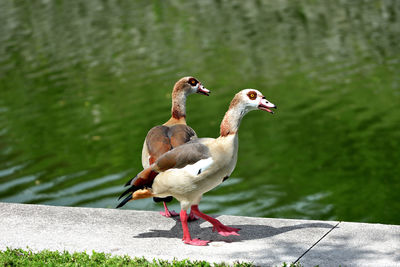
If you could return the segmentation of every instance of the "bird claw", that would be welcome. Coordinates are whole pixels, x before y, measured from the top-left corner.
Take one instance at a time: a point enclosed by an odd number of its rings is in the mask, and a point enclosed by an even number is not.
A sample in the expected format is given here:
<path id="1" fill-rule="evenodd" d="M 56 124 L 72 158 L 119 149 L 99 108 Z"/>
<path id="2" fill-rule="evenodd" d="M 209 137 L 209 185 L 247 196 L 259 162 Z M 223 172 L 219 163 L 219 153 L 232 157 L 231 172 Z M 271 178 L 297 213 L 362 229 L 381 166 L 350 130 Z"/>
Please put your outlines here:
<path id="1" fill-rule="evenodd" d="M 169 217 L 167 218 L 172 217 L 180 215 L 174 211 L 170 211 L 167 209 L 163 212 L 164 211 L 160 211 L 160 214 L 165 217 Z"/>
<path id="2" fill-rule="evenodd" d="M 190 239 L 188 240 L 183 240 L 185 244 L 187 244 L 197 246 L 207 246 L 210 241 L 206 240 L 194 239 Z"/>
<path id="3" fill-rule="evenodd" d="M 241 235 L 237 233 L 241 230 L 239 228 L 235 228 L 227 226 L 220 224 L 222 225 L 214 226 L 213 227 L 213 232 L 216 231 L 221 235 L 223 236 L 227 236 L 234 235 L 238 236 Z"/>

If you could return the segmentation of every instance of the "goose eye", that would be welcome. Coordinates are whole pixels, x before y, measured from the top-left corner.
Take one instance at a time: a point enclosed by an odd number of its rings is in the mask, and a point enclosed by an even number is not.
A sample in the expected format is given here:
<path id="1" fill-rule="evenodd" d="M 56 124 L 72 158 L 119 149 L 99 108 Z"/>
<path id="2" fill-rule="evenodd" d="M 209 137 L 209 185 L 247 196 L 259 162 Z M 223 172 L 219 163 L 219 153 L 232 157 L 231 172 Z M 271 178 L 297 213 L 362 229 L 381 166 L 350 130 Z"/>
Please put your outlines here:
<path id="1" fill-rule="evenodd" d="M 248 97 L 252 100 L 255 100 L 257 97 L 257 93 L 253 91 L 251 91 L 248 93 Z"/>
<path id="2" fill-rule="evenodd" d="M 188 82 L 190 85 L 194 86 L 199 82 L 193 78 L 190 78 Z"/>

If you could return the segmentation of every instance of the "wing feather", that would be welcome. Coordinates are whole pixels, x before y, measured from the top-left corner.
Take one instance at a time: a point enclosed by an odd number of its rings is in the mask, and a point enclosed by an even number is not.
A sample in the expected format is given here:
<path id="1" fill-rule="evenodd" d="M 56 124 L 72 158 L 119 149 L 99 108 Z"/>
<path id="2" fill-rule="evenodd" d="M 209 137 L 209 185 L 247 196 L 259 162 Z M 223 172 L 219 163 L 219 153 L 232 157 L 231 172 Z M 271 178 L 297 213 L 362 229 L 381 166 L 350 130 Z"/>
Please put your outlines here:
<path id="1" fill-rule="evenodd" d="M 146 137 L 146 144 L 149 156 L 150 156 L 149 160 L 150 164 L 154 163 L 161 155 L 172 149 L 172 147 L 169 136 L 169 127 L 161 125 L 160 126 L 156 126 L 151 129 L 148 133 Z"/>
<path id="2" fill-rule="evenodd" d="M 162 125 L 153 127 L 148 133 L 146 137 L 146 144 L 149 156 L 149 163 L 152 164 L 162 155 L 170 150 L 188 142 L 193 139 L 197 137 L 195 131 L 190 127 L 186 125 L 182 124 L 178 124 L 170 127 Z"/>
<path id="3" fill-rule="evenodd" d="M 182 124 L 178 124 L 170 127 L 168 134 L 169 134 L 170 142 L 172 147 L 175 148 L 188 142 L 193 138 L 196 138 L 197 136 L 194 130 L 190 127 L 186 125 Z"/>
<path id="4" fill-rule="evenodd" d="M 155 166 L 154 170 L 157 172 L 162 172 L 172 168 L 184 168 L 185 166 L 194 164 L 199 161 L 210 157 L 210 153 L 208 147 L 202 144 L 195 142 L 190 142 L 192 143 L 187 143 L 177 147 L 164 154 L 155 162 Z"/>

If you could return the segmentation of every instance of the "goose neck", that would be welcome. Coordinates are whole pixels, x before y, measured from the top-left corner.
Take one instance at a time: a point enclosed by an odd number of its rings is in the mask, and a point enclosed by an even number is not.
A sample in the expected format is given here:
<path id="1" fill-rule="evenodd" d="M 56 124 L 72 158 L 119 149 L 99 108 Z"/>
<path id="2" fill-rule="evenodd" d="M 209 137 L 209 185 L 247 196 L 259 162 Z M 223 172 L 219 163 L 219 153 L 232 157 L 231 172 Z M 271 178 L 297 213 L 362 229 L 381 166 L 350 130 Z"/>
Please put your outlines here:
<path id="1" fill-rule="evenodd" d="M 245 111 L 237 108 L 230 108 L 225 114 L 220 126 L 220 136 L 222 137 L 230 135 L 237 135 L 241 121 L 244 115 L 245 115 Z"/>
<path id="2" fill-rule="evenodd" d="M 172 103 L 171 116 L 174 118 L 179 120 L 183 118 L 186 118 L 186 98 L 187 98 L 186 94 L 182 92 L 178 92 L 174 91 L 172 95 Z"/>

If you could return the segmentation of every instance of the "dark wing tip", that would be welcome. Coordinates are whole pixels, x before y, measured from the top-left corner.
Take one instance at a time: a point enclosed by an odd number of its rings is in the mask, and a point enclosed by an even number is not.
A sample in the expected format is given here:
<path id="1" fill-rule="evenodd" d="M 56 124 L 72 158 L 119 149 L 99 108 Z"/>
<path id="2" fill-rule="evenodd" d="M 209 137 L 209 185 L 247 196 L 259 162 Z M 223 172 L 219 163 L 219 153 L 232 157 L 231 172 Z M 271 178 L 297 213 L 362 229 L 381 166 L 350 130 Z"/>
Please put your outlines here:
<path id="1" fill-rule="evenodd" d="M 137 186 L 132 185 L 134 186 L 132 186 L 125 191 L 119 196 L 118 200 L 119 200 L 127 194 L 131 192 L 135 191 L 136 187 Z"/>
<path id="2" fill-rule="evenodd" d="M 132 199 L 132 194 L 128 196 L 120 203 L 119 204 L 116 208 L 119 208 L 123 206 Z"/>
<path id="3" fill-rule="evenodd" d="M 131 182 L 138 176 L 134 176 L 136 177 L 132 178 L 124 185 L 125 187 L 131 185 Z"/>

